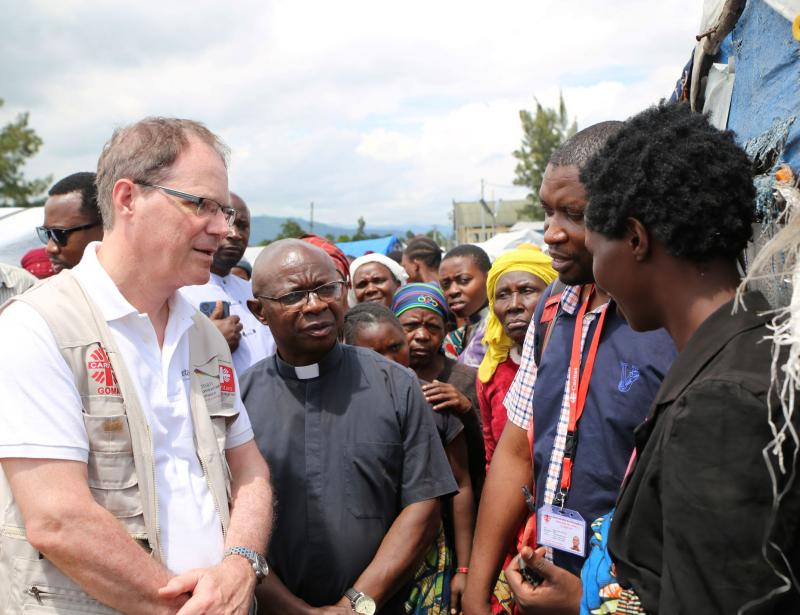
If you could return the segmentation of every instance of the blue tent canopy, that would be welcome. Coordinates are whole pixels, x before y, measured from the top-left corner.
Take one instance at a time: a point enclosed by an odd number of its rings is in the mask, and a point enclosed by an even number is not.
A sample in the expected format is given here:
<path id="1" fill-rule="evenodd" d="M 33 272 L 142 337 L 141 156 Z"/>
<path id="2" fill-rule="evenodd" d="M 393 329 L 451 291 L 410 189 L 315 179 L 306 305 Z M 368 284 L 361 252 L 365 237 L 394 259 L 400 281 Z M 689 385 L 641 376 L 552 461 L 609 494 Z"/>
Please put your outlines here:
<path id="1" fill-rule="evenodd" d="M 390 236 L 374 239 L 346 242 L 340 242 L 335 244 L 347 255 L 357 257 L 369 252 L 387 255 L 394 249 L 398 242 L 396 235 L 390 235 Z"/>

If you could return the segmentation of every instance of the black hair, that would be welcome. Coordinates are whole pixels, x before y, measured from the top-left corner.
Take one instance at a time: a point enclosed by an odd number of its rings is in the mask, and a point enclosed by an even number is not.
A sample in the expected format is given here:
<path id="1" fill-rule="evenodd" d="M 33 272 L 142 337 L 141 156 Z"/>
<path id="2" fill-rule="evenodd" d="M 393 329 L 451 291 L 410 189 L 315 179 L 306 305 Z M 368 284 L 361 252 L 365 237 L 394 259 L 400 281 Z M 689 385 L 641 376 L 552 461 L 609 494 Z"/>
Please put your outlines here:
<path id="1" fill-rule="evenodd" d="M 479 269 L 484 273 L 488 273 L 491 268 L 491 262 L 487 253 L 481 248 L 472 244 L 462 244 L 453 248 L 447 252 L 442 260 L 446 260 L 455 257 L 471 257 Z"/>
<path id="2" fill-rule="evenodd" d="M 360 331 L 368 326 L 386 323 L 396 327 L 402 332 L 404 332 L 402 326 L 392 311 L 380 303 L 366 302 L 357 305 L 349 309 L 344 316 L 344 333 L 345 343 L 355 346 L 355 340 Z"/>
<path id="3" fill-rule="evenodd" d="M 578 132 L 561 145 L 550 157 L 549 164 L 555 167 L 564 166 L 575 166 L 582 170 L 592 157 L 603 147 L 610 137 L 618 132 L 624 124 L 620 121 L 605 121 L 588 127 Z"/>
<path id="4" fill-rule="evenodd" d="M 586 187 L 589 202 L 585 212 L 586 227 L 614 239 L 623 236 L 627 219 L 636 218 L 674 256 L 701 263 L 718 257 L 735 258 L 745 247 L 752 234 L 754 189 L 749 158 L 735 142 L 733 132 L 715 129 L 702 114 L 692 112 L 687 103 L 670 104 L 661 103 L 629 119 L 581 173 L 581 181 Z"/>
<path id="5" fill-rule="evenodd" d="M 387 254 L 387 257 L 395 261 L 396 263 L 401 264 L 402 257 L 403 251 L 399 248 L 395 248 Z"/>
<path id="6" fill-rule="evenodd" d="M 438 244 L 429 237 L 424 235 L 418 235 L 413 237 L 409 240 L 404 252 L 405 256 L 410 260 L 420 260 L 428 267 L 434 269 L 438 269 L 442 259 L 442 253 Z"/>
<path id="7" fill-rule="evenodd" d="M 98 205 L 97 197 L 96 174 L 92 172 L 76 172 L 60 180 L 53 185 L 48 192 L 49 196 L 63 195 L 78 191 L 80 191 L 82 196 L 80 209 L 94 219 L 100 221 L 101 217 Z"/>

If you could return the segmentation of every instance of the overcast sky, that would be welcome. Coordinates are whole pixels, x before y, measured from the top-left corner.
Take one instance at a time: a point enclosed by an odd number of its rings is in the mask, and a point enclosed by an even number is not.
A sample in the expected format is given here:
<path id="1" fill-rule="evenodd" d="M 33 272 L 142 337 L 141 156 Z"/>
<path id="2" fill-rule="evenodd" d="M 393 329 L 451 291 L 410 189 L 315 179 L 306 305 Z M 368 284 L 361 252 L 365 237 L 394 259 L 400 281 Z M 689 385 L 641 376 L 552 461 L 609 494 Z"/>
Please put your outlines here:
<path id="1" fill-rule="evenodd" d="M 511 186 L 515 162 L 510 153 L 520 144 L 519 109 L 533 107 L 534 96 L 547 106 L 555 105 L 561 88 L 569 111 L 581 128 L 601 120 L 622 119 L 668 95 L 692 49 L 702 10 L 701 0 L 472 1 L 281 1 L 105 2 L 98 0 L 31 0 L 6 3 L 0 33 L 0 95 L 7 103 L 0 111 L 2 124 L 24 109 L 31 112 L 31 124 L 45 141 L 42 150 L 27 166 L 28 176 L 51 174 L 57 179 L 76 170 L 94 170 L 99 150 L 115 128 L 148 115 L 171 115 L 201 120 L 232 147 L 231 188 L 243 196 L 255 214 L 307 217 L 309 201 L 314 201 L 318 221 L 352 224 L 362 214 L 369 224 L 447 223 L 452 201 L 478 198 L 481 178 L 487 180 L 486 198 L 520 198 L 527 192 Z"/>

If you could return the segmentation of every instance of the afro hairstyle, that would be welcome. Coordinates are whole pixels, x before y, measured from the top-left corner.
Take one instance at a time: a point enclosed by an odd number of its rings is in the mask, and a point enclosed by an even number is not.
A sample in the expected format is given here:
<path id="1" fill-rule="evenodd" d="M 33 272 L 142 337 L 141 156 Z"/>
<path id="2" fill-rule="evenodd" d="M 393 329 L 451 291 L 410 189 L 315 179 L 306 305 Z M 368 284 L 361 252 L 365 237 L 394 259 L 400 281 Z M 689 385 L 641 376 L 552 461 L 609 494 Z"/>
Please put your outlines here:
<path id="1" fill-rule="evenodd" d="M 714 129 L 703 114 L 692 112 L 687 104 L 662 102 L 627 120 L 622 128 L 581 171 L 580 177 L 589 197 L 584 219 L 588 229 L 614 239 L 623 237 L 628 218 L 638 219 L 653 237 L 663 244 L 670 255 L 696 262 L 705 262 L 720 257 L 733 259 L 744 249 L 752 233 L 754 189 L 749 158 L 735 142 L 733 132 Z"/>

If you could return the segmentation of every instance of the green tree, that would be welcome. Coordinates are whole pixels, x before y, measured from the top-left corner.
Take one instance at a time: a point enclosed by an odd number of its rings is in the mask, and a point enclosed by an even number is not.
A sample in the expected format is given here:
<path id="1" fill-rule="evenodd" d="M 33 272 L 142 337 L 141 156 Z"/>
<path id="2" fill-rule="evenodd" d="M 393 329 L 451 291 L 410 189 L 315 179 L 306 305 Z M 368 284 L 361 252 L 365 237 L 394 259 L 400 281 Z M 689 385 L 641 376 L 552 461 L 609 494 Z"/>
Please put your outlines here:
<path id="1" fill-rule="evenodd" d="M 340 234 L 336 240 L 336 243 L 348 242 L 351 241 L 351 236 L 344 234 Z"/>
<path id="2" fill-rule="evenodd" d="M 523 133 L 521 148 L 511 154 L 519 161 L 515 169 L 514 185 L 529 187 L 531 191 L 527 196 L 529 203 L 520 213 L 525 217 L 540 221 L 544 216 L 539 202 L 538 195 L 546 165 L 554 151 L 567 139 L 577 132 L 577 124 L 574 120 L 570 124 L 563 96 L 560 94 L 558 109 L 545 108 L 535 99 L 536 106 L 535 113 L 524 109 L 519 112 Z"/>
<path id="3" fill-rule="evenodd" d="M 357 221 L 357 229 L 355 233 L 351 236 L 351 241 L 357 241 L 367 239 L 368 237 L 365 231 L 366 222 L 363 216 L 360 216 Z"/>
<path id="4" fill-rule="evenodd" d="M 279 233 L 274 240 L 290 238 L 298 238 L 307 233 L 296 220 L 288 219 L 282 223 Z"/>
<path id="5" fill-rule="evenodd" d="M 266 246 L 273 242 L 281 239 L 294 238 L 298 238 L 307 233 L 300 225 L 298 222 L 292 219 L 286 219 L 281 225 L 279 233 L 272 240 L 266 239 L 261 241 L 258 245 L 261 246 Z"/>
<path id="6" fill-rule="evenodd" d="M 336 242 L 335 241 L 334 235 L 331 233 L 326 233 L 324 236 L 326 240 L 327 240 L 332 243 Z"/>
<path id="7" fill-rule="evenodd" d="M 25 112 L 18 115 L 15 120 L 0 128 L 0 206 L 20 206 L 25 207 L 43 204 L 43 194 L 53 179 L 49 176 L 41 179 L 25 180 L 22 169 L 27 160 L 36 154 L 42 146 L 43 142 L 33 129 L 28 126 L 29 114 Z M 0 108 L 5 103 L 0 98 Z"/>

